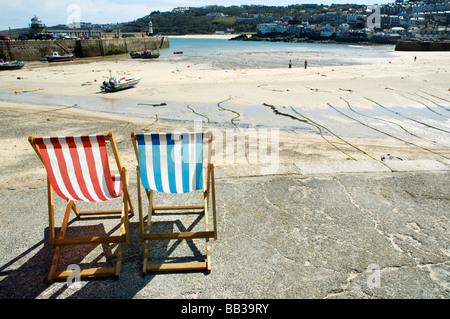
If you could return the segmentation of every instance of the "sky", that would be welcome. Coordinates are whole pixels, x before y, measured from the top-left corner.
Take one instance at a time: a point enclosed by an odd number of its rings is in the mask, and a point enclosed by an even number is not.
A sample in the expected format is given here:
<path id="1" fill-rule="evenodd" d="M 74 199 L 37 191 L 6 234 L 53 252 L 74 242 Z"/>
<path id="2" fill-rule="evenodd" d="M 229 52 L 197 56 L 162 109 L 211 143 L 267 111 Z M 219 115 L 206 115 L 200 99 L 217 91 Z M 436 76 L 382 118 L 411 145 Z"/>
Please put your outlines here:
<path id="1" fill-rule="evenodd" d="M 145 16 L 149 14 L 153 11 L 170 11 L 174 8 L 179 7 L 199 7 L 207 5 L 219 5 L 227 7 L 234 5 L 270 5 L 285 6 L 293 4 L 315 3 L 328 5 L 334 3 L 353 3 L 367 5 L 378 3 L 383 4 L 395 1 L 383 0 L 298 0 L 226 0 L 222 1 L 208 0 L 159 0 L 155 1 L 151 0 L 43 0 L 38 1 L 34 0 L 10 0 L 5 4 L 7 0 L 0 0 L 0 30 L 4 30 L 28 27 L 30 21 L 35 15 L 40 18 L 46 26 L 53 26 L 59 24 L 68 24 L 76 22 L 87 22 L 103 24 L 107 23 L 128 22 Z"/>

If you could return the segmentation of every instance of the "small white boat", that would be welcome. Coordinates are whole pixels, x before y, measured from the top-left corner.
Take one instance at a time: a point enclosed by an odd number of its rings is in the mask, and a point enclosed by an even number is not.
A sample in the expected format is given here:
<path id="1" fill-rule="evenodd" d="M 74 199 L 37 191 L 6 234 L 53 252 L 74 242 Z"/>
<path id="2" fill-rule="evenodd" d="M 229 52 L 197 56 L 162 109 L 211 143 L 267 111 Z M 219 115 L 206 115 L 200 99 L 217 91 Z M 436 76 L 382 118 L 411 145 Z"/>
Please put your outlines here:
<path id="1" fill-rule="evenodd" d="M 131 88 L 138 84 L 141 79 L 142 78 L 126 78 L 124 77 L 117 81 L 115 77 L 110 77 L 109 81 L 104 81 L 101 87 L 101 91 L 106 93 L 107 92 L 115 92 L 117 91 L 126 89 Z"/>

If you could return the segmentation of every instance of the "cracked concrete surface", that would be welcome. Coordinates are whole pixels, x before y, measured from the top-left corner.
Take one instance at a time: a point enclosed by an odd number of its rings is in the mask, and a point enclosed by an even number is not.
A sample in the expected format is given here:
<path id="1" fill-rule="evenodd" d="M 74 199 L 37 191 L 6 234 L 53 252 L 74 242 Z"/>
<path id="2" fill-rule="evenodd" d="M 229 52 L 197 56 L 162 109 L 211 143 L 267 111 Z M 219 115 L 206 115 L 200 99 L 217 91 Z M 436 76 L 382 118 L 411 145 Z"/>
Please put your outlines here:
<path id="1" fill-rule="evenodd" d="M 450 171 L 433 171 L 429 172 L 367 173 L 312 176 L 292 175 L 230 178 L 224 175 L 218 177 L 216 183 L 219 239 L 211 243 L 212 263 L 212 274 L 197 273 L 151 274 L 144 277 L 140 274 L 143 247 L 138 238 L 138 225 L 136 216 L 131 219 L 131 244 L 124 247 L 121 278 L 84 281 L 81 289 L 74 291 L 61 281 L 48 286 L 45 282 L 51 255 L 47 242 L 47 234 L 42 232 L 47 222 L 45 214 L 41 214 L 46 208 L 45 188 L 10 190 L 0 196 L 1 207 L 8 207 L 10 214 L 2 213 L 0 297 L 5 298 L 128 298 L 333 298 L 450 298 L 450 231 L 450 194 L 448 190 Z M 187 245 L 173 242 L 159 247 L 154 245 L 155 255 L 164 254 L 173 249 L 173 256 L 186 254 L 195 258 L 204 256 L 204 242 L 196 240 Z M 369 265 L 375 266 L 379 271 L 379 285 L 371 288 L 367 281 L 374 272 Z M 172 221 L 187 228 L 196 223 L 195 216 L 184 221 L 176 217 Z M 25 227 L 12 216 L 26 217 L 29 227 Z M 163 202 L 168 199 L 162 196 L 156 199 Z M 22 201 L 31 197 L 34 201 Z"/>

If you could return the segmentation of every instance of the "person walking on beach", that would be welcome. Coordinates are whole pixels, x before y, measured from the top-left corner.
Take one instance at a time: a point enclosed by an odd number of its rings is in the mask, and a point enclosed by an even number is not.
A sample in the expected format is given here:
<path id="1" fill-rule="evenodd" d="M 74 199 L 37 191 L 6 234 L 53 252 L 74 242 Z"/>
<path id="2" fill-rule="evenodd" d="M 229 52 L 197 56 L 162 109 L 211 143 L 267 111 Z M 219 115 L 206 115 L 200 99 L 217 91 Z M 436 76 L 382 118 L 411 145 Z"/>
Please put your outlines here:
<path id="1" fill-rule="evenodd" d="M 306 59 L 304 62 L 304 67 L 306 70 L 307 66 L 308 63 Z"/>
<path id="2" fill-rule="evenodd" d="M 292 68 L 292 62 L 293 61 L 289 60 L 289 69 Z"/>

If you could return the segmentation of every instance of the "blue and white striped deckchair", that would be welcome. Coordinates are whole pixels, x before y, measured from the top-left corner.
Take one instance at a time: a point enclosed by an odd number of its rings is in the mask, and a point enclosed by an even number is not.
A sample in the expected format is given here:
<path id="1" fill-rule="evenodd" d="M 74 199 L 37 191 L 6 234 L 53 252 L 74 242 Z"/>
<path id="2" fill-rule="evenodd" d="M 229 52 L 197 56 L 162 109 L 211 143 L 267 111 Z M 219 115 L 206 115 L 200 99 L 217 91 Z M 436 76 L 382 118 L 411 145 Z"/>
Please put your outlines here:
<path id="1" fill-rule="evenodd" d="M 140 133 L 135 135 L 138 143 L 140 175 L 143 187 L 148 189 L 166 193 L 185 193 L 197 190 L 202 189 L 203 175 L 202 167 L 203 159 L 203 133 L 156 133 L 146 134 Z"/>
<path id="2" fill-rule="evenodd" d="M 196 270 L 203 269 L 211 272 L 209 238 L 217 238 L 214 175 L 214 167 L 211 162 L 211 153 L 212 135 L 208 133 L 138 133 L 132 132 L 131 136 L 138 164 L 137 169 L 140 229 L 141 241 L 145 242 L 144 264 L 143 269 L 144 275 L 147 271 Z M 148 264 L 149 240 L 194 239 L 206 239 L 206 262 L 201 262 L 154 264 Z M 199 209 L 204 212 L 205 224 L 205 231 L 169 233 L 151 233 L 151 217 L 154 212 L 160 210 L 186 210 L 190 211 Z M 154 191 L 163 193 L 180 194 L 192 192 L 203 189 L 203 204 L 194 206 L 155 206 L 153 199 Z M 149 203 L 148 208 L 147 226 L 144 230 L 142 194 L 141 187 L 145 188 Z M 208 209 L 211 198 L 212 204 L 214 230 L 210 232 L 208 221 Z M 206 166 L 204 159 L 204 141 L 208 147 Z M 204 183 L 204 174 L 207 178 Z"/>

